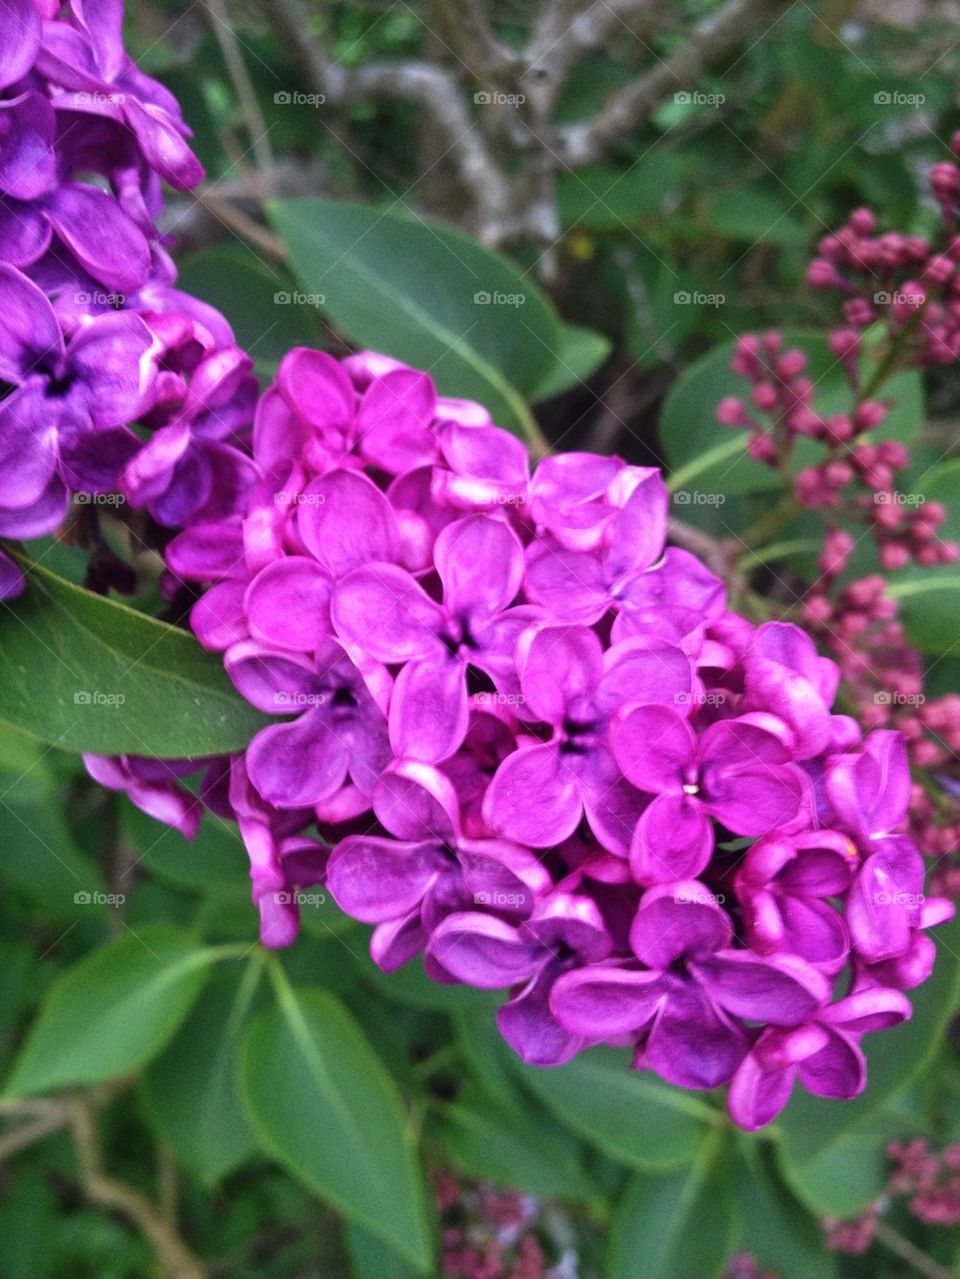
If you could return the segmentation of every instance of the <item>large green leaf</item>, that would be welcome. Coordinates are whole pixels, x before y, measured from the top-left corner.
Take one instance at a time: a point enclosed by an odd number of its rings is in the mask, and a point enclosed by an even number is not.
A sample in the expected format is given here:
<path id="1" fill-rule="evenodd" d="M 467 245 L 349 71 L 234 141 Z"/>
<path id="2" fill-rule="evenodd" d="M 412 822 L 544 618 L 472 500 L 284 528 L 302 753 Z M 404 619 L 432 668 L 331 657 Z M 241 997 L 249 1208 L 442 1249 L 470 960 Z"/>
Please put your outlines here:
<path id="1" fill-rule="evenodd" d="M 39 906 L 41 912 L 76 921 L 82 912 L 89 917 L 100 917 L 109 904 L 107 888 L 98 868 L 77 846 L 58 806 L 49 800 L 24 804 L 19 802 L 19 787 L 9 787 L 6 798 L 0 799 L 0 883 L 17 888 Z"/>
<path id="2" fill-rule="evenodd" d="M 380 1239 L 352 1221 L 346 1221 L 344 1234 L 354 1279 L 415 1279 L 421 1273 Z"/>
<path id="3" fill-rule="evenodd" d="M 929 568 L 913 567 L 895 575 L 889 582 L 888 593 L 900 602 L 900 615 L 910 641 L 923 652 L 933 655 L 956 655 L 960 650 L 960 564 Z"/>
<path id="4" fill-rule="evenodd" d="M 735 343 L 733 339 L 717 346 L 692 363 L 673 385 L 664 403 L 660 420 L 660 438 L 672 473 L 671 484 L 674 491 L 689 490 L 729 496 L 779 489 L 783 483 L 777 472 L 750 458 L 745 451 L 749 432 L 720 425 L 715 416 L 718 403 L 727 396 L 749 399 L 750 384 L 729 369 Z M 810 359 L 807 374 L 815 383 L 814 404 L 817 412 L 828 416 L 849 409 L 850 391 L 842 366 L 831 354 L 823 333 L 799 330 L 784 334 L 785 347 L 801 347 Z M 884 384 L 882 395 L 895 401 L 884 423 L 870 436 L 875 439 L 911 440 L 924 419 L 922 383 L 916 370 L 900 373 Z M 799 441 L 794 454 L 797 470 L 822 456 L 822 447 L 806 439 Z"/>
<path id="5" fill-rule="evenodd" d="M 693 1157 L 703 1133 L 703 1123 L 717 1115 L 704 1103 L 650 1075 L 630 1070 L 628 1056 L 617 1051 L 598 1048 L 582 1054 L 565 1065 L 548 1070 L 516 1064 L 523 1082 L 563 1123 L 574 1129 L 607 1154 L 634 1168 L 657 1171 L 684 1166 Z"/>
<path id="6" fill-rule="evenodd" d="M 291 347 L 319 345 L 320 331 L 316 302 L 300 291 L 286 272 L 262 261 L 243 245 L 229 245 L 200 250 L 178 262 L 178 287 L 201 298 L 228 317 L 239 346 L 254 358 L 260 373 L 272 376 L 280 359 Z"/>
<path id="7" fill-rule="evenodd" d="M 597 1193 L 577 1161 L 576 1142 L 562 1140 L 567 1134 L 547 1123 L 539 1124 L 519 1111 L 486 1106 L 467 1096 L 441 1108 L 441 1137 L 449 1157 L 470 1175 L 492 1181 L 501 1186 L 548 1198 L 588 1200 Z"/>
<path id="8" fill-rule="evenodd" d="M 459 232 L 394 211 L 316 199 L 272 201 L 268 213 L 288 248 L 293 269 L 305 291 L 324 296 L 323 308 L 336 326 L 357 344 L 384 352 L 429 372 L 442 394 L 468 397 L 484 403 L 499 424 L 522 433 L 531 421 L 523 399 L 533 394 L 554 366 L 560 343 L 559 320 L 536 285 L 505 258 L 486 249 Z"/>
<path id="9" fill-rule="evenodd" d="M 26 594 L 0 607 L 0 718 L 62 748 L 100 754 L 136 754 L 172 757 L 196 757 L 241 750 L 267 720 L 240 697 L 225 674 L 220 657 L 203 650 L 191 634 L 150 618 L 123 605 L 72 585 L 38 565 L 25 565 L 29 570 Z"/>
<path id="10" fill-rule="evenodd" d="M 725 1150 L 722 1134 L 714 1131 L 703 1140 L 686 1168 L 665 1176 L 636 1176 L 629 1182 L 616 1209 L 610 1240 L 609 1279 L 714 1279 L 722 1273 L 733 1249 L 737 1225 L 730 1164 Z"/>
<path id="11" fill-rule="evenodd" d="M 564 325 L 556 362 L 545 378 L 530 396 L 535 403 L 545 400 L 584 383 L 608 357 L 612 346 L 609 339 L 596 331 L 572 325 Z"/>
<path id="12" fill-rule="evenodd" d="M 61 976 L 52 987 L 16 1061 L 5 1094 L 12 1097 L 23 1097 L 62 1087 L 89 1084 L 119 1077 L 140 1068 L 170 1040 L 198 995 L 215 952 L 165 925 L 151 925 L 123 936 L 91 954 Z"/>
<path id="13" fill-rule="evenodd" d="M 911 642 L 923 652 L 940 656 L 960 653 L 960 564 L 927 568 L 912 565 L 892 577 L 888 592 L 900 601 L 900 615 Z M 947 518 L 939 530 L 939 538 L 960 541 L 960 458 L 945 463 L 922 469 L 898 482 L 906 513 L 925 501 L 942 503 L 947 509 Z"/>
<path id="14" fill-rule="evenodd" d="M 907 1086 L 933 1056 L 960 999 L 960 918 L 933 931 L 938 950 L 934 975 L 910 995 L 914 1010 L 912 1020 L 898 1027 L 866 1036 L 863 1046 L 868 1060 L 868 1084 L 864 1093 L 851 1101 L 820 1099 L 798 1089 L 777 1125 L 781 1167 L 794 1192 L 815 1211 L 836 1216 L 849 1216 L 863 1209 L 876 1192 L 878 1170 L 882 1176 L 884 1147 L 892 1135 L 890 1117 L 884 1114 L 885 1103 Z"/>
<path id="15" fill-rule="evenodd" d="M 208 812 L 204 814 L 198 833 L 191 842 L 178 831 L 154 819 L 124 799 L 122 805 L 122 825 L 138 854 L 138 862 L 160 881 L 173 887 L 195 891 L 242 890 L 249 907 L 249 865 L 247 856 L 236 826 Z"/>
<path id="16" fill-rule="evenodd" d="M 833 1279 L 837 1272 L 837 1256 L 824 1250 L 823 1233 L 818 1221 L 790 1192 L 783 1182 L 768 1144 L 745 1137 L 743 1143 L 745 1158 L 736 1181 L 740 1205 L 744 1248 L 762 1267 L 768 1267 L 784 1279 Z"/>
<path id="17" fill-rule="evenodd" d="M 236 1060 L 249 986 L 243 983 L 243 970 L 231 965 L 214 975 L 173 1040 L 148 1067 L 141 1084 L 145 1101 L 160 1136 L 175 1154 L 180 1164 L 210 1187 L 257 1150 L 257 1142 L 240 1105 L 236 1090 Z"/>
<path id="18" fill-rule="evenodd" d="M 240 1089 L 244 1107 L 263 1147 L 320 1196 L 387 1243 L 424 1273 L 430 1273 L 433 1245 L 425 1192 L 406 1118 L 395 1085 L 352 1018 L 335 998 L 323 991 L 283 988 L 282 1003 L 262 1014 L 251 1025 L 240 1059 Z"/>

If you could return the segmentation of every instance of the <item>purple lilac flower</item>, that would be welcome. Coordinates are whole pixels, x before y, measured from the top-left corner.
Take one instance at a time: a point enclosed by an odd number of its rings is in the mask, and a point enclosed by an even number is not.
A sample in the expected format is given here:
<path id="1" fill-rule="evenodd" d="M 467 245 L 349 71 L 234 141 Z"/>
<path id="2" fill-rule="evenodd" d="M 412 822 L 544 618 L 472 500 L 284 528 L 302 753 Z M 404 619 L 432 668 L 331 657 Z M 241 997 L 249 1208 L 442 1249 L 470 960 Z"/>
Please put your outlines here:
<path id="1" fill-rule="evenodd" d="M 702 884 L 687 881 L 652 888 L 645 894 L 631 928 L 630 945 L 638 964 L 609 961 L 589 965 L 559 978 L 551 999 L 553 1014 L 568 1031 L 595 1040 L 635 1036 L 639 1061 L 669 1081 L 688 1088 L 712 1088 L 729 1080 L 749 1049 L 749 1038 L 740 1018 L 788 1027 L 804 1021 L 828 999 L 830 985 L 818 971 L 794 956 L 760 957 L 733 946 L 731 919 Z"/>
<path id="2" fill-rule="evenodd" d="M 255 411 L 252 484 L 224 518 L 187 527 L 167 548 L 168 569 L 203 588 L 191 622 L 204 645 L 222 652 L 240 690 L 256 705 L 284 718 L 258 735 L 232 769 L 231 798 L 250 854 L 253 889 L 267 945 L 287 944 L 296 935 L 295 876 L 324 883 L 347 914 L 373 925 L 371 955 L 387 971 L 420 956 L 433 979 L 510 991 L 497 1023 L 525 1061 L 556 1065 L 595 1043 L 633 1044 L 635 1064 L 687 1088 L 736 1081 L 731 1111 L 744 1126 L 761 1124 L 797 1078 L 825 1095 L 850 1095 L 862 1082 L 861 1034 L 905 1017 L 905 991 L 929 975 L 934 947 L 925 930 L 950 915 L 948 903 L 923 901 L 912 844 L 897 832 L 907 792 L 898 749 L 879 734 L 860 747 L 856 723 L 831 711 L 838 672 L 796 627 L 777 622 L 757 628 L 726 609 L 722 585 L 688 553 L 664 547 L 662 483 L 656 473 L 609 458 L 548 458 L 530 475 L 511 441 L 478 406 L 442 401 L 420 376 L 370 352 L 342 362 L 301 350 L 289 355 Z M 328 858 L 311 843 L 313 825 L 332 847 Z M 306 839 L 303 857 L 283 851 Z"/>
<path id="3" fill-rule="evenodd" d="M 949 902 L 924 898 L 922 858 L 902 829 L 911 780 L 900 736 L 876 732 L 861 743 L 858 724 L 831 711 L 840 672 L 795 625 L 751 623 L 728 610 L 723 582 L 686 550 L 667 546 L 667 493 L 658 471 L 584 453 L 547 457 L 531 472 L 525 448 L 478 404 L 440 395 L 429 375 L 382 354 L 364 351 L 342 360 L 302 347 L 288 353 L 262 396 L 225 318 L 182 291 L 156 224 L 163 181 L 184 190 L 202 177 L 175 99 L 131 63 L 123 48 L 121 3 L 5 1 L 0 13 L 0 291 L 6 322 L 0 356 L 0 536 L 30 539 L 57 528 L 75 491 L 119 491 L 144 519 L 171 530 L 163 593 L 196 592 L 190 623 L 203 646 L 220 653 L 239 691 L 276 719 L 235 756 L 208 761 L 86 758 L 92 776 L 191 838 L 204 807 L 240 826 L 264 945 L 287 946 L 298 936 L 298 890 L 324 884 L 347 913 L 374 926 L 371 955 L 387 971 L 419 955 L 433 979 L 509 991 L 497 1023 L 525 1061 L 554 1066 L 596 1043 L 632 1044 L 635 1066 L 692 1089 L 730 1082 L 729 1111 L 742 1127 L 757 1128 L 779 1113 L 796 1081 L 820 1096 L 854 1096 L 864 1085 L 861 1037 L 909 1017 L 908 991 L 930 975 L 935 948 L 926 931 L 951 915 Z M 25 588 L 19 564 L 0 550 L 0 599 Z M 199 800 L 182 782 L 202 767 Z"/>

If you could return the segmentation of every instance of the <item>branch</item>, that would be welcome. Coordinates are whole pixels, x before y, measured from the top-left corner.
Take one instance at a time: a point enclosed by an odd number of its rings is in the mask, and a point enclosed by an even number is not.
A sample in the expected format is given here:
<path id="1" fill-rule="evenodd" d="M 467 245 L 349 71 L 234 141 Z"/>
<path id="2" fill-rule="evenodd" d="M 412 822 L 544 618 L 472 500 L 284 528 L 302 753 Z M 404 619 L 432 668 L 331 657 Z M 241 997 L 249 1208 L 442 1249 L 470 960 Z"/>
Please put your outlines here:
<path id="1" fill-rule="evenodd" d="M 479 82 L 496 82 L 521 65 L 521 54 L 498 39 L 491 26 L 486 6 L 482 0 L 433 0 L 433 5 L 443 30 L 443 40 L 463 64 L 464 68 Z"/>
<path id="2" fill-rule="evenodd" d="M 558 130 L 556 150 L 565 163 L 575 167 L 597 160 L 609 146 L 652 115 L 662 102 L 679 89 L 693 86 L 706 68 L 720 59 L 744 39 L 755 34 L 771 12 L 784 6 L 785 0 L 728 0 L 722 7 L 699 23 L 676 51 L 610 98 L 603 110 L 592 120 L 574 124 Z"/>
<path id="3" fill-rule="evenodd" d="M 240 105 L 251 147 L 257 164 L 258 178 L 263 189 L 261 194 L 264 198 L 271 193 L 274 163 L 269 138 L 269 131 L 258 101 L 255 89 L 242 54 L 239 41 L 231 25 L 223 0 L 205 0 L 205 6 L 212 30 L 219 47 Z"/>
<path id="4" fill-rule="evenodd" d="M 78 1097 L 70 1105 L 70 1122 L 79 1168 L 82 1187 L 86 1197 L 98 1206 L 121 1213 L 131 1220 L 149 1240 L 170 1279 L 206 1279 L 206 1270 L 171 1226 L 145 1197 L 131 1187 L 106 1175 L 103 1169 L 99 1141 L 91 1113 L 86 1103 Z"/>
<path id="5" fill-rule="evenodd" d="M 422 61 L 407 60 L 371 62 L 355 68 L 346 68 L 330 60 L 312 37 L 300 0 L 273 0 L 267 11 L 279 35 L 288 43 L 301 68 L 329 106 L 346 106 L 372 98 L 390 99 L 414 103 L 433 118 L 446 141 L 447 149 L 465 189 L 469 192 L 478 211 L 482 238 L 495 238 L 499 223 L 510 206 L 510 184 L 492 155 L 463 98 L 456 76 L 444 69 Z"/>

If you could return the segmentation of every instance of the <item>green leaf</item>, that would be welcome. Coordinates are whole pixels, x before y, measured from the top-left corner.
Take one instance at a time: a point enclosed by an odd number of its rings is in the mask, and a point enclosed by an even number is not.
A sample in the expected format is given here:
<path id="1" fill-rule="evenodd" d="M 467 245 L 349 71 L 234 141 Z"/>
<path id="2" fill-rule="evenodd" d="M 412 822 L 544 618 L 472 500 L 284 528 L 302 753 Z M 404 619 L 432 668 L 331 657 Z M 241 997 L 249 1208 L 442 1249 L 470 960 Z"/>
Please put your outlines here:
<path id="1" fill-rule="evenodd" d="M 460 232 L 387 209 L 313 199 L 271 201 L 267 211 L 287 246 L 295 273 L 305 291 L 324 295 L 324 310 L 338 328 L 359 345 L 383 351 L 429 373 L 442 394 L 472 398 L 485 405 L 499 424 L 523 435 L 531 430 L 531 419 L 523 398 L 536 390 L 554 366 L 560 343 L 559 321 L 539 289 L 502 256 L 485 249 Z"/>
<path id="2" fill-rule="evenodd" d="M 593 165 L 560 171 L 557 182 L 557 206 L 564 230 L 628 232 L 637 222 L 660 213 L 667 198 L 681 176 L 681 166 L 676 155 L 663 147 L 654 147 L 627 168 L 617 168 L 611 165 Z"/>
<path id="3" fill-rule="evenodd" d="M 199 757 L 244 749 L 254 733 L 268 721 L 239 696 L 225 674 L 220 656 L 204 651 L 192 635 L 68 583 L 38 565 L 26 564 L 29 582 L 25 594 L 0 608 L 0 718 L 46 741 L 71 750 L 111 755 L 128 753 L 172 757 Z"/>
<path id="4" fill-rule="evenodd" d="M 727 395 L 748 400 L 751 385 L 729 369 L 736 341 L 732 339 L 717 346 L 692 363 L 674 383 L 664 403 L 660 420 L 660 437 L 672 472 L 670 485 L 674 492 L 689 489 L 730 496 L 781 489 L 782 481 L 777 472 L 746 455 L 747 431 L 720 425 L 715 416 L 717 405 Z M 841 364 L 831 355 L 824 334 L 814 331 L 797 330 L 784 333 L 784 347 L 801 347 L 809 357 L 807 375 L 815 382 L 814 405 L 818 412 L 828 416 L 849 409 L 850 391 Z M 921 376 L 914 370 L 896 375 L 883 385 L 881 395 L 896 401 L 883 424 L 870 436 L 874 439 L 911 440 L 924 419 Z M 801 439 L 794 450 L 794 471 L 821 457 L 823 449 L 814 441 Z"/>
<path id="5" fill-rule="evenodd" d="M 958 636 L 960 636 L 960 565 L 927 568 L 912 567 L 891 577 L 887 593 L 900 602 L 900 617 L 904 624 L 909 641 L 924 653 L 944 656 L 956 653 Z"/>
<path id="6" fill-rule="evenodd" d="M 15 1099 L 66 1086 L 85 1085 L 116 1078 L 139 1069 L 162 1049 L 182 1022 L 199 993 L 215 953 L 165 925 L 153 925 L 125 935 L 84 958 L 55 981 L 15 1063 L 5 1094 Z"/>
<path id="7" fill-rule="evenodd" d="M 170 1147 L 180 1164 L 211 1188 L 226 1175 L 257 1150 L 257 1141 L 243 1113 L 236 1091 L 236 1059 L 250 990 L 243 970 L 232 971 L 232 966 L 214 975 L 173 1040 L 147 1069 L 140 1084 L 144 1098 L 159 1135 Z"/>
<path id="8" fill-rule="evenodd" d="M 422 1272 L 412 1266 L 379 1238 L 351 1221 L 346 1221 L 344 1233 L 354 1279 L 414 1279 Z"/>
<path id="9" fill-rule="evenodd" d="M 662 1171 L 686 1165 L 694 1155 L 702 1135 L 704 1121 L 714 1118 L 717 1113 L 704 1103 L 652 1076 L 631 1070 L 628 1057 L 616 1050 L 594 1049 L 559 1067 L 546 1069 L 516 1065 L 524 1084 L 563 1122 L 613 1158 L 640 1170 Z"/>
<path id="10" fill-rule="evenodd" d="M 260 1015 L 251 1026 L 240 1058 L 240 1093 L 246 1112 L 264 1148 L 316 1193 L 383 1240 L 424 1273 L 430 1273 L 433 1245 L 424 1189 L 407 1120 L 396 1087 L 357 1026 L 339 1002 L 324 991 L 281 987 L 281 1004 Z"/>
<path id="11" fill-rule="evenodd" d="M 807 232 L 789 207 L 793 202 L 787 194 L 784 199 L 755 188 L 746 193 L 742 188 L 719 192 L 711 201 L 709 209 L 709 224 L 711 232 L 752 246 L 759 245 L 806 246 Z"/>
<path id="12" fill-rule="evenodd" d="M 221 891 L 236 888 L 245 893 L 249 907 L 249 862 L 236 826 L 208 812 L 204 814 L 198 833 L 191 842 L 178 831 L 151 817 L 124 798 L 122 802 L 122 824 L 138 855 L 138 863 L 144 866 L 159 880 L 173 887 L 195 891 Z"/>
<path id="13" fill-rule="evenodd" d="M 609 1279 L 675 1279 L 681 1276 L 699 1279 L 715 1279 L 722 1273 L 734 1246 L 737 1224 L 730 1169 L 720 1133 L 712 1133 L 703 1140 L 688 1167 L 664 1177 L 636 1176 L 628 1184 L 616 1209 L 610 1240 Z"/>
<path id="14" fill-rule="evenodd" d="M 868 1083 L 865 1092 L 851 1101 L 822 1099 L 797 1089 L 777 1125 L 779 1153 L 784 1174 L 794 1192 L 815 1212 L 837 1216 L 850 1216 L 862 1210 L 876 1193 L 878 1171 L 882 1178 L 884 1146 L 894 1133 L 883 1109 L 886 1102 L 908 1085 L 934 1055 L 960 998 L 960 918 L 933 930 L 932 936 L 937 945 L 937 958 L 933 976 L 910 995 L 914 1011 L 911 1020 L 895 1028 L 866 1036 L 863 1045 L 868 1060 Z"/>
<path id="15" fill-rule="evenodd" d="M 82 915 L 102 915 L 106 904 L 107 888 L 99 870 L 78 848 L 58 806 L 50 802 L 27 804 L 16 803 L 19 790 L 15 789 L 9 794 L 9 800 L 0 800 L 0 882 L 18 889 L 39 905 L 42 911 L 75 921 Z"/>
<path id="16" fill-rule="evenodd" d="M 466 1104 L 466 1100 L 441 1107 L 441 1136 L 448 1155 L 455 1163 L 472 1176 L 543 1197 L 579 1201 L 592 1199 L 597 1192 L 577 1161 L 575 1144 L 557 1140 L 564 1130 L 552 1131 L 549 1124 L 542 1125 L 511 1109 Z"/>
<path id="17" fill-rule="evenodd" d="M 613 346 L 607 337 L 595 331 L 572 325 L 564 325 L 561 335 L 561 342 L 555 365 L 531 395 L 531 399 L 536 403 L 560 394 L 573 387 L 583 384 L 607 358 Z"/>
<path id="18" fill-rule="evenodd" d="M 320 330 L 316 303 L 308 301 L 286 272 L 262 261 L 249 248 L 231 245 L 205 249 L 190 255 L 178 262 L 178 287 L 201 298 L 228 317 L 239 346 L 254 358 L 261 373 L 272 376 L 281 357 L 294 346 L 318 346 Z"/>
<path id="19" fill-rule="evenodd" d="M 834 1279 L 837 1272 L 836 1255 L 825 1252 L 822 1230 L 817 1220 L 790 1192 L 782 1181 L 768 1144 L 744 1138 L 746 1158 L 737 1181 L 744 1231 L 743 1246 L 760 1264 L 773 1270 L 784 1279 Z"/>

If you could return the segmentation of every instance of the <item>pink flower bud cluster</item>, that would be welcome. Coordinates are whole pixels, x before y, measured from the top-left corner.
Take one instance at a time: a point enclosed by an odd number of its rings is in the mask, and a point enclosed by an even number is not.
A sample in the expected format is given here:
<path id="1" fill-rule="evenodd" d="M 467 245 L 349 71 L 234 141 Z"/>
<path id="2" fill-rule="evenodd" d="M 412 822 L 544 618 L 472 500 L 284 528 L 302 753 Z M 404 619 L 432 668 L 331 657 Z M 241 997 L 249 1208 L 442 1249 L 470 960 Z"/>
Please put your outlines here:
<path id="1" fill-rule="evenodd" d="M 848 330 L 839 329 L 830 334 L 831 351 L 844 363 L 855 405 L 850 412 L 823 417 L 814 410 L 814 382 L 806 375 L 807 357 L 798 349 L 783 351 L 783 335 L 773 332 L 760 337 L 750 334 L 739 337 L 731 364 L 732 370 L 753 384 L 749 404 L 737 397 L 726 397 L 718 405 L 717 418 L 722 424 L 751 430 L 747 451 L 756 460 L 777 468 L 786 468 L 798 436 L 806 436 L 825 445 L 824 458 L 800 471 L 793 480 L 796 499 L 805 508 L 828 511 L 866 525 L 878 546 L 881 566 L 891 572 L 913 561 L 924 566 L 955 562 L 960 556 L 958 544 L 937 538 L 947 513 L 939 502 L 907 503 L 895 487 L 895 472 L 906 470 L 911 460 L 905 447 L 895 439 L 873 443 L 863 438 L 884 423 L 890 406 L 876 399 L 859 399 L 855 360 L 859 339 Z"/>
<path id="2" fill-rule="evenodd" d="M 846 321 L 853 331 L 881 323 L 892 338 L 905 344 L 913 364 L 921 365 L 953 363 L 960 355 L 960 282 L 956 273 L 960 255 L 960 238 L 956 234 L 957 212 L 960 201 L 960 167 L 949 161 L 934 165 L 929 175 L 929 187 L 942 215 L 941 243 L 933 245 L 923 237 L 892 232 L 877 233 L 877 219 L 869 208 L 859 208 L 852 213 L 844 226 L 820 240 L 818 255 L 807 269 L 807 283 L 815 290 L 838 291 L 845 295 L 844 312 Z M 960 133 L 954 135 L 950 146 L 955 156 L 960 154 Z"/>

